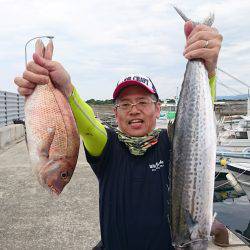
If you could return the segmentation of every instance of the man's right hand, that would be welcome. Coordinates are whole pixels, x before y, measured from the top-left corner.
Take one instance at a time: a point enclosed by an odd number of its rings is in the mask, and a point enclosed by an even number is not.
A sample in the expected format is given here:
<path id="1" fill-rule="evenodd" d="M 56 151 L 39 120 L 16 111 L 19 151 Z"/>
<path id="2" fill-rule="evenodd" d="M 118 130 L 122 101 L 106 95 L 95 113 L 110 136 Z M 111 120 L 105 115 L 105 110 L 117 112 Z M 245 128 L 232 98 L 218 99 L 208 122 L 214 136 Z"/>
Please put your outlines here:
<path id="1" fill-rule="evenodd" d="M 27 96 L 31 94 L 34 90 L 37 84 L 47 84 L 50 78 L 55 87 L 59 89 L 66 97 L 69 97 L 73 90 L 73 86 L 71 83 L 70 75 L 68 73 L 60 63 L 51 60 L 53 52 L 53 44 L 48 44 L 45 50 L 44 58 L 40 55 L 42 54 L 37 52 L 33 54 L 33 61 L 29 62 L 25 71 L 24 72 L 22 77 L 17 77 L 13 80 L 18 87 L 18 92 L 22 95 Z"/>

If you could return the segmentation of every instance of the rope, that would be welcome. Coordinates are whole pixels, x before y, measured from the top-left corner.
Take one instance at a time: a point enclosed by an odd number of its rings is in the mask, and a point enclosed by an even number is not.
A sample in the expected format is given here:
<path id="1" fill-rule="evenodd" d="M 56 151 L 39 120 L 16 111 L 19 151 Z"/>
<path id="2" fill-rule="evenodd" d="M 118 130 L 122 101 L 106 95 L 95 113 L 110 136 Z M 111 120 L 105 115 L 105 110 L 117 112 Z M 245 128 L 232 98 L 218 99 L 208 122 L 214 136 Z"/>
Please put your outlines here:
<path id="1" fill-rule="evenodd" d="M 228 181 L 215 187 L 215 189 L 216 189 L 230 183 L 230 181 Z M 244 170 L 243 172 L 236 176 L 235 177 L 236 179 L 246 172 L 248 170 Z M 231 174 L 232 174 L 230 170 L 228 170 Z"/>
<path id="2" fill-rule="evenodd" d="M 226 72 L 220 68 L 218 66 L 217 68 L 218 70 L 232 78 L 237 81 L 240 82 L 240 83 L 248 88 L 250 88 L 250 85 L 249 85 L 246 83 L 242 81 L 236 77 L 232 75 L 227 72 Z"/>
<path id="3" fill-rule="evenodd" d="M 217 178 L 220 174 L 220 173 L 219 171 L 215 177 L 215 181 Z"/>
<path id="4" fill-rule="evenodd" d="M 217 79 L 217 83 L 220 85 L 221 85 L 227 89 L 232 91 L 238 94 L 243 94 L 243 93 L 233 88 L 228 86 L 222 82 L 222 81 Z"/>

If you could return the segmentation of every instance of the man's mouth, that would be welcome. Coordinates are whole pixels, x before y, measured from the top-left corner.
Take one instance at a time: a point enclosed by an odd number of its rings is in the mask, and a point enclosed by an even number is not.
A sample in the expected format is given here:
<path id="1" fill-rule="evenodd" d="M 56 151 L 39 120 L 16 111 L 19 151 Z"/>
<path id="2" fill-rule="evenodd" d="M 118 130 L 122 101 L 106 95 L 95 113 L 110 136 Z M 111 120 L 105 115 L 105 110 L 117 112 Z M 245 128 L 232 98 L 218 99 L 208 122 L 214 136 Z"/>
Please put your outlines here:
<path id="1" fill-rule="evenodd" d="M 134 124 L 142 124 L 144 121 L 141 119 L 132 119 L 134 120 L 130 120 L 129 123 L 128 121 L 129 125 Z"/>

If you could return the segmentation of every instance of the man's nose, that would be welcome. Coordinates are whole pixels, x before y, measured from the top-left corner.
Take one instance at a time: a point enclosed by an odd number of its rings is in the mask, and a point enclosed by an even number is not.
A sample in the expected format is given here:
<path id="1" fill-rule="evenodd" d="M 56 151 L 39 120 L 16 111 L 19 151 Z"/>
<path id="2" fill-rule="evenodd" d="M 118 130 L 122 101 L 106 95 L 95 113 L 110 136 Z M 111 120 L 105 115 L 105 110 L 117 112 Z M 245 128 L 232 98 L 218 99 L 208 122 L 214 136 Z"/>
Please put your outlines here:
<path id="1" fill-rule="evenodd" d="M 139 113 L 140 111 L 137 107 L 136 103 L 135 105 L 134 103 L 131 108 L 130 113 Z"/>

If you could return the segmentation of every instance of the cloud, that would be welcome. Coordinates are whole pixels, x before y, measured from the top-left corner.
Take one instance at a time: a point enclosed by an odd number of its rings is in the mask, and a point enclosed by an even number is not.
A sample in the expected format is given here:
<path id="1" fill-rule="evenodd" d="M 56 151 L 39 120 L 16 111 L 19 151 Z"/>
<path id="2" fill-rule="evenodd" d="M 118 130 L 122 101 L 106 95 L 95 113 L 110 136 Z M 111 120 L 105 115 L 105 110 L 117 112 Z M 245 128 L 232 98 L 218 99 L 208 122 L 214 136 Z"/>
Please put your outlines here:
<path id="1" fill-rule="evenodd" d="M 150 76 L 156 85 L 162 99 L 176 94 L 177 85 L 181 85 L 186 61 L 182 55 L 185 42 L 183 31 L 183 21 L 175 12 L 169 2 L 161 0 L 129 0 L 125 1 L 117 0 L 74 0 L 34 1 L 22 0 L 18 1 L 6 0 L 1 0 L 0 14 L 1 18 L 0 53 L 0 64 L 1 74 L 0 89 L 10 91 L 17 91 L 13 83 L 14 76 L 22 74 L 24 67 L 24 44 L 33 36 L 48 34 L 55 35 L 54 43 L 55 45 L 54 60 L 60 61 L 70 73 L 73 82 L 84 99 L 96 98 L 102 99 L 111 98 L 113 89 L 116 83 L 123 75 L 136 72 Z M 245 80 L 249 79 L 249 26 L 248 15 L 250 8 L 250 2 L 242 0 L 238 1 L 201 1 L 178 1 L 171 1 L 181 8 L 191 19 L 201 20 L 211 11 L 215 11 L 215 26 L 220 30 L 224 37 L 222 48 L 219 61 L 219 66 Z M 227 84 L 239 84 L 220 74 L 220 78 Z M 32 44 L 29 48 L 29 58 L 31 58 L 33 49 Z M 223 95 L 223 89 L 219 89 L 219 95 Z M 244 91 L 244 87 L 238 86 Z"/>

